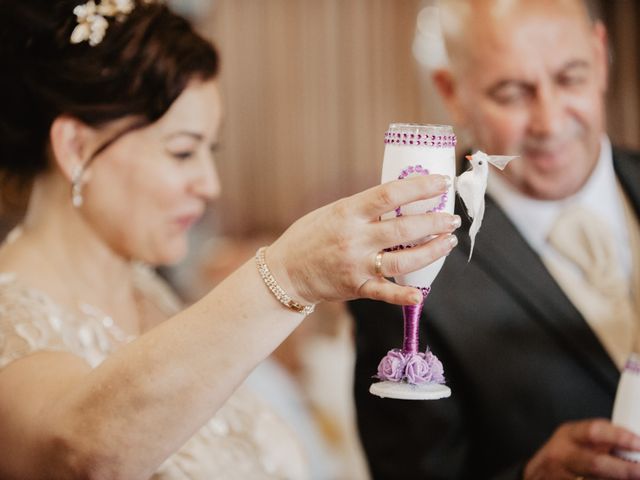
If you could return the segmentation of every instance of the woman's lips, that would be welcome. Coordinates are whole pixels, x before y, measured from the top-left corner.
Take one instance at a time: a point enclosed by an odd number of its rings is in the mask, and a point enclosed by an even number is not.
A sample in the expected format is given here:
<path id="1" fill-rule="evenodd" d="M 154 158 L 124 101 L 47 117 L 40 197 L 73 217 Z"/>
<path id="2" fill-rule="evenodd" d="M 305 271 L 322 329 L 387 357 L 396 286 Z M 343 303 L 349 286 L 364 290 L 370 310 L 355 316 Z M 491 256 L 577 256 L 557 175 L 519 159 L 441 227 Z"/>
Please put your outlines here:
<path id="1" fill-rule="evenodd" d="M 190 214 L 182 215 L 177 218 L 175 222 L 180 228 L 186 230 L 193 226 L 200 218 L 202 214 L 199 213 L 195 214 Z"/>

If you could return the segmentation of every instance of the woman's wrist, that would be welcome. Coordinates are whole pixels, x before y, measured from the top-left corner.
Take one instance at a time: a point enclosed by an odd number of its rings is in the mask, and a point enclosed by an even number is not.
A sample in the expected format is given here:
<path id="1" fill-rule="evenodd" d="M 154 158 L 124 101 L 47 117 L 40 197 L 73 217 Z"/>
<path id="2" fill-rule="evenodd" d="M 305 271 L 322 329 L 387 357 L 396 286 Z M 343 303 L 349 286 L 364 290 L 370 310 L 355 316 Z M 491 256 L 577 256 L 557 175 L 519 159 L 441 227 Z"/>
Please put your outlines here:
<path id="1" fill-rule="evenodd" d="M 291 280 L 289 273 L 281 260 L 278 259 L 277 255 L 271 255 L 272 248 L 263 245 L 256 253 L 255 258 L 257 270 L 265 285 L 270 291 L 273 296 L 284 306 L 292 310 L 305 316 L 311 314 L 314 310 L 316 302 L 309 300 L 298 293 L 298 291 Z"/>

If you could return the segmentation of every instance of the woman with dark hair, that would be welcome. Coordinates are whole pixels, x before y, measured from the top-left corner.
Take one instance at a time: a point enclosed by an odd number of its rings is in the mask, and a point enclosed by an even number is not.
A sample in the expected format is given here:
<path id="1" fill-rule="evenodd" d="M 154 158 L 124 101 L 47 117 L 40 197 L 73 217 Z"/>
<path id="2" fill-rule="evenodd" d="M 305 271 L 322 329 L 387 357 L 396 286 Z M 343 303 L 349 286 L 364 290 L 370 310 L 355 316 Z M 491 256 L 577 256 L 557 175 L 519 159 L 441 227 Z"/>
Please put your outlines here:
<path id="1" fill-rule="evenodd" d="M 30 191 L 25 219 L 0 250 L 0 478 L 118 478 L 122 479 L 305 478 L 304 458 L 288 431 L 260 401 L 238 387 L 250 371 L 282 341 L 320 301 L 367 297 L 403 304 L 420 302 L 418 290 L 392 284 L 383 277 L 421 267 L 452 250 L 459 219 L 446 214 L 414 215 L 380 223 L 378 217 L 400 205 L 444 193 L 449 179 L 431 175 L 379 186 L 314 211 L 297 221 L 279 238 L 189 309 L 183 311 L 173 295 L 148 267 L 176 262 L 187 252 L 186 233 L 220 189 L 212 158 L 222 111 L 215 77 L 219 63 L 214 49 L 165 6 L 154 1 L 0 0 L 0 108 L 0 165 L 3 191 Z M 383 249 L 434 234 L 434 241 L 413 249 L 382 254 Z"/>

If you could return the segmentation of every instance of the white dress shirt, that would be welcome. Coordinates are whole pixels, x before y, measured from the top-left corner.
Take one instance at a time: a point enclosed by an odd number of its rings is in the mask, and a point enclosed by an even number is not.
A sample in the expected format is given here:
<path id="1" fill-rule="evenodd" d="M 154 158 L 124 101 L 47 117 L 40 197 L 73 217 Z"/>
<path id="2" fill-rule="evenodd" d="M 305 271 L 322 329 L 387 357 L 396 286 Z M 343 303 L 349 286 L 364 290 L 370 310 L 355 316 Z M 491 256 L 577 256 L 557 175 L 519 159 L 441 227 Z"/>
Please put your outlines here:
<path id="1" fill-rule="evenodd" d="M 565 208 L 578 205 L 592 212 L 607 224 L 616 246 L 616 251 L 620 267 L 630 281 L 632 273 L 632 255 L 628 228 L 613 164 L 611 142 L 604 136 L 601 142 L 600 155 L 595 169 L 585 184 L 577 193 L 561 200 L 540 200 L 529 197 L 516 189 L 500 174 L 493 169 L 490 170 L 487 192 L 494 199 L 530 245 L 539 256 L 561 264 L 568 269 L 579 272 L 576 266 L 561 255 L 548 243 L 547 238 L 557 217 Z"/>
<path id="2" fill-rule="evenodd" d="M 598 161 L 590 177 L 578 192 L 564 199 L 555 201 L 537 200 L 524 195 L 509 184 L 504 177 L 493 171 L 490 176 L 488 191 L 541 259 L 562 290 L 581 313 L 620 370 L 630 353 L 640 346 L 640 327 L 637 316 L 634 312 L 632 286 L 634 280 L 632 242 L 629 229 L 636 227 L 627 223 L 624 200 L 614 171 L 611 144 L 607 138 L 603 138 Z M 550 232 L 561 213 L 575 207 L 579 207 L 598 219 L 614 248 L 613 256 L 617 259 L 618 268 L 613 267 L 627 284 L 627 294 L 617 289 L 622 296 L 603 291 L 590 281 L 578 265 L 555 249 L 548 240 Z"/>

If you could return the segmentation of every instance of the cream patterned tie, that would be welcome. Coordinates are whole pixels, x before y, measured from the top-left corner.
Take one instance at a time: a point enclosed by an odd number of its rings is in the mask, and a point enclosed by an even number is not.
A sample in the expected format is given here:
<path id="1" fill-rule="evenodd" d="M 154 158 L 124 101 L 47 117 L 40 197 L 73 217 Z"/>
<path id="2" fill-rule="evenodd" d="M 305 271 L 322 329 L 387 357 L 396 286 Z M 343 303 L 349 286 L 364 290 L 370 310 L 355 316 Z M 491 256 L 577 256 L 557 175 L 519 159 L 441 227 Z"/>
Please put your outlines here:
<path id="1" fill-rule="evenodd" d="M 583 208 L 574 206 L 563 211 L 556 220 L 548 238 L 549 243 L 556 251 L 580 270 L 580 276 L 555 262 L 546 259 L 547 266 L 567 295 L 585 318 L 619 368 L 623 366 L 629 353 L 634 349 L 634 342 L 637 337 L 637 321 L 629 282 L 625 277 L 616 254 L 615 244 L 606 223 Z"/>

